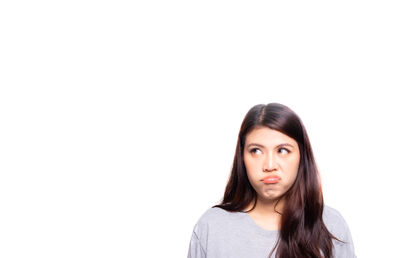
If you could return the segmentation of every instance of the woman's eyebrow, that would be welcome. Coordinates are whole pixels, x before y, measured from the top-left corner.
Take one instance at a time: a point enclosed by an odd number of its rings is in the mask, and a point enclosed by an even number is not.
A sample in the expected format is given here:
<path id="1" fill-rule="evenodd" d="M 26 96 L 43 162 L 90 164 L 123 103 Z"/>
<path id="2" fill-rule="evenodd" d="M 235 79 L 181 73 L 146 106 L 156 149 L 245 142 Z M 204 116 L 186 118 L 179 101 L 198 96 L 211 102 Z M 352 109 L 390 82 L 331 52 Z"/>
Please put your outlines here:
<path id="1" fill-rule="evenodd" d="M 253 146 L 262 147 L 260 148 L 265 148 L 265 146 L 261 144 L 255 143 L 250 143 L 246 146 L 248 147 Z M 276 148 L 278 147 L 289 146 L 293 148 L 294 148 L 294 146 L 288 143 L 283 143 L 278 145 L 277 144 Z"/>

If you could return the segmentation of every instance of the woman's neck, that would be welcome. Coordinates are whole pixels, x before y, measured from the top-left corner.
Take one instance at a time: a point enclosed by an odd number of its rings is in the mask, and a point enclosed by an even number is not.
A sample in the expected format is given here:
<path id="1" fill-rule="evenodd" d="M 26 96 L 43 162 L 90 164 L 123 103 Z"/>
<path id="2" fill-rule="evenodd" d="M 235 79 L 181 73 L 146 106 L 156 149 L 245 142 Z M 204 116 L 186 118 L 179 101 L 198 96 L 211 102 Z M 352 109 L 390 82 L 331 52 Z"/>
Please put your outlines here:
<path id="1" fill-rule="evenodd" d="M 280 201 L 276 200 L 267 200 L 259 198 L 257 200 L 256 206 L 251 212 L 251 213 L 260 215 L 261 216 L 273 216 L 282 214 L 284 204 L 285 200 L 281 199 Z M 254 205 L 254 201 L 252 201 L 248 207 L 247 206 L 246 210 L 250 210 Z"/>
<path id="2" fill-rule="evenodd" d="M 253 210 L 249 211 L 254 205 L 254 201 L 248 206 L 246 210 L 248 214 L 254 221 L 258 225 L 262 228 L 266 230 L 279 230 L 280 228 L 282 208 L 283 206 L 283 199 L 280 201 L 262 200 L 258 199 L 256 205 L 256 206 Z"/>

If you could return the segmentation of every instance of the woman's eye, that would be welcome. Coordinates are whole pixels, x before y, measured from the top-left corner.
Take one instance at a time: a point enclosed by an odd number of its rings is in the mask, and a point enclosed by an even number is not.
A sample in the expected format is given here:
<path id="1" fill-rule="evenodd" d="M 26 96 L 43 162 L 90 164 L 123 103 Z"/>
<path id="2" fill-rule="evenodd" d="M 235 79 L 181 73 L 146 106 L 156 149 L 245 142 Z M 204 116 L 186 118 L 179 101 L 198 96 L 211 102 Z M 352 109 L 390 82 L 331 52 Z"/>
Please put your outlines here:
<path id="1" fill-rule="evenodd" d="M 255 152 L 261 153 L 260 149 L 256 148 L 252 149 L 249 151 L 252 153 L 257 153 Z"/>
<path id="2" fill-rule="evenodd" d="M 281 150 L 285 151 L 283 153 L 283 154 L 287 154 L 291 152 L 287 149 L 285 148 L 280 148 L 279 150 L 282 154 Z"/>

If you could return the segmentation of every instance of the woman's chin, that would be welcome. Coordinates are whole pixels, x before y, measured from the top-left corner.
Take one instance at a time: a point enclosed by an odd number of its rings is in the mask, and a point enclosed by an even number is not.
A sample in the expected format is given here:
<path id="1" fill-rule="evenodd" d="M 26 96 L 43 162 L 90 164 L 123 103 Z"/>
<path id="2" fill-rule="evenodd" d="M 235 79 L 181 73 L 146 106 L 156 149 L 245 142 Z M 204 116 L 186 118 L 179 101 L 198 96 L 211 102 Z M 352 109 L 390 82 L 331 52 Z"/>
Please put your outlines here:
<path id="1" fill-rule="evenodd" d="M 261 201 L 266 202 L 273 202 L 277 200 L 281 195 L 278 193 L 274 192 L 270 193 L 272 192 L 265 193 L 265 192 L 261 195 L 259 195 L 259 199 L 261 199 Z"/>

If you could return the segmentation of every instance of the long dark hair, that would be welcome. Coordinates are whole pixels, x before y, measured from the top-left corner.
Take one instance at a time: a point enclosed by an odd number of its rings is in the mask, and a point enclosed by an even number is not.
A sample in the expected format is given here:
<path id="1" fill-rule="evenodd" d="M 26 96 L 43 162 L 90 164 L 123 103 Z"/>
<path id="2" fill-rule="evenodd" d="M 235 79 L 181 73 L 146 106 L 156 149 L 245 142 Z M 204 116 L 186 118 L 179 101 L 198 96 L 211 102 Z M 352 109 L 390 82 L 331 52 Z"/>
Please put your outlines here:
<path id="1" fill-rule="evenodd" d="M 278 103 L 269 103 L 268 105 L 260 104 L 251 108 L 246 115 L 242 123 L 238 137 L 235 155 L 229 180 L 227 184 L 222 202 L 212 207 L 219 207 L 227 211 L 236 212 L 242 212 L 255 199 L 254 206 L 250 211 L 255 208 L 257 201 L 257 193 L 251 185 L 247 176 L 245 165 L 243 159 L 243 153 L 246 136 L 253 129 L 265 126 L 278 131 L 296 140 L 300 151 L 300 159 L 297 177 L 291 188 L 285 194 L 285 202 L 282 213 L 278 240 L 270 256 L 276 248 L 276 257 L 285 258 L 298 258 L 302 257 L 319 258 L 330 258 L 333 254 L 333 239 L 339 240 L 329 232 L 322 219 L 324 204 L 319 174 L 307 133 L 301 120 L 296 113 L 286 106 Z"/>

